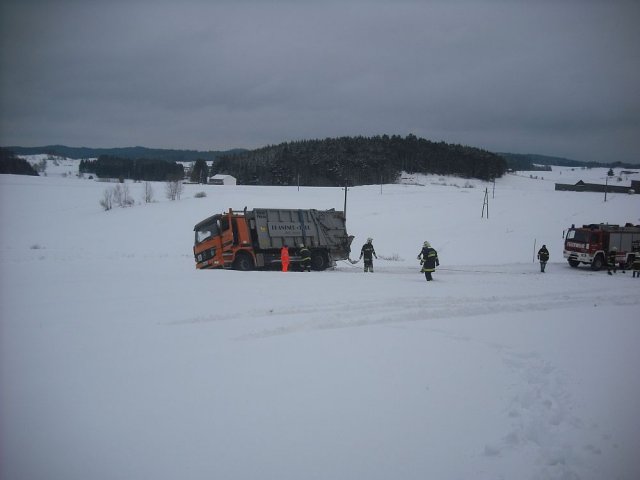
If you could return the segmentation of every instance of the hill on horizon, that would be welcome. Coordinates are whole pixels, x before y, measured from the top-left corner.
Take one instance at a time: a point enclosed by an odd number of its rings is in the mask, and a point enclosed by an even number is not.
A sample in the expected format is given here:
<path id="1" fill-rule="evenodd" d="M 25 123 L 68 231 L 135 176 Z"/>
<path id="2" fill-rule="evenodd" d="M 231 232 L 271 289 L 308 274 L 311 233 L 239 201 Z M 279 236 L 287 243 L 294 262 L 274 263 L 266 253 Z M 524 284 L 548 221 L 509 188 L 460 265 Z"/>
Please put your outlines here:
<path id="1" fill-rule="evenodd" d="M 102 155 L 134 159 L 158 159 L 177 162 L 194 162 L 199 159 L 210 161 L 215 161 L 222 157 L 239 156 L 253 152 L 260 152 L 275 146 L 269 146 L 252 149 L 237 148 L 226 150 L 215 150 L 203 151 L 187 149 L 172 149 L 152 148 L 140 146 L 130 147 L 97 148 L 91 147 L 74 147 L 58 144 L 32 147 L 14 146 L 1 147 L 18 155 L 27 155 L 46 154 L 75 159 L 97 158 Z M 634 164 L 619 162 L 589 162 L 562 157 L 529 153 L 525 154 L 505 152 L 490 152 L 502 157 L 507 161 L 507 167 L 512 170 L 536 170 L 536 165 L 547 166 L 554 165 L 576 167 L 606 167 L 639 168 L 639 164 Z M 310 142 L 313 140 L 305 140 L 302 142 Z M 339 140 L 337 138 L 324 140 Z"/>
<path id="2" fill-rule="evenodd" d="M 105 155 L 123 158 L 140 159 L 160 159 L 168 161 L 181 162 L 194 162 L 199 159 L 210 161 L 216 160 L 220 155 L 231 154 L 243 151 L 243 149 L 234 149 L 223 151 L 205 151 L 178 149 L 169 149 L 149 148 L 140 146 L 130 147 L 103 148 L 81 147 L 71 147 L 63 145 L 47 145 L 49 146 L 31 147 L 11 146 L 2 148 L 13 152 L 17 155 L 26 155 L 47 154 L 74 159 L 81 159 L 94 158 Z"/>

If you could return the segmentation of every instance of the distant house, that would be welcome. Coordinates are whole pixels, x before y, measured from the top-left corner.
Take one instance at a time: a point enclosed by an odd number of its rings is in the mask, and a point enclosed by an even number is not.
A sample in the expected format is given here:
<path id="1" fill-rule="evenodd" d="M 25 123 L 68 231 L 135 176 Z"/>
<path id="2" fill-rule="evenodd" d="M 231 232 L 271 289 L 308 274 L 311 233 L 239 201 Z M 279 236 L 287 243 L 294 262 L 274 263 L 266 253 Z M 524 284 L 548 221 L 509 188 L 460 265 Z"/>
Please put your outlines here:
<path id="1" fill-rule="evenodd" d="M 209 178 L 209 183 L 215 185 L 236 185 L 237 183 L 236 178 L 229 175 L 217 174 Z"/>
<path id="2" fill-rule="evenodd" d="M 639 191 L 640 181 L 635 180 L 631 181 L 631 186 L 621 186 L 609 184 L 600 184 L 586 183 L 581 180 L 574 185 L 566 184 L 555 184 L 555 190 L 562 191 L 593 192 L 627 193 L 634 193 Z"/>

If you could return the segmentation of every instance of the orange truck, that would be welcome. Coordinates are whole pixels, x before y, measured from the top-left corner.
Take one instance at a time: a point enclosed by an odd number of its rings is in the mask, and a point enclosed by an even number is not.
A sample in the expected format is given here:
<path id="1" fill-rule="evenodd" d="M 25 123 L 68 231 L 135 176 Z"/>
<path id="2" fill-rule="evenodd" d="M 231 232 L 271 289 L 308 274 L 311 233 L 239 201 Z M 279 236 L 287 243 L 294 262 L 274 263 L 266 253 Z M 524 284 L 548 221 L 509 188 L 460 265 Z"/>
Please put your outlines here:
<path id="1" fill-rule="evenodd" d="M 280 268 L 280 249 L 286 244 L 289 248 L 292 267 L 300 262 L 299 250 L 302 244 L 311 252 L 311 265 L 313 270 L 324 270 L 334 265 L 336 261 L 348 259 L 353 236 L 348 235 L 346 229 L 346 220 L 343 213 L 335 210 L 267 209 L 257 209 L 236 211 L 230 209 L 224 213 L 214 215 L 203 220 L 194 226 L 195 240 L 193 250 L 197 269 L 225 268 L 245 271 L 257 269 L 269 269 Z"/>
<path id="2" fill-rule="evenodd" d="M 640 255 L 640 227 L 629 223 L 624 226 L 604 224 L 592 224 L 579 227 L 572 226 L 566 233 L 563 254 L 570 266 L 577 267 L 581 264 L 589 264 L 593 270 L 600 270 L 603 266 L 607 267 L 607 260 L 609 252 L 616 248 L 616 263 L 622 268 L 628 268 L 634 260 L 635 256 Z"/>

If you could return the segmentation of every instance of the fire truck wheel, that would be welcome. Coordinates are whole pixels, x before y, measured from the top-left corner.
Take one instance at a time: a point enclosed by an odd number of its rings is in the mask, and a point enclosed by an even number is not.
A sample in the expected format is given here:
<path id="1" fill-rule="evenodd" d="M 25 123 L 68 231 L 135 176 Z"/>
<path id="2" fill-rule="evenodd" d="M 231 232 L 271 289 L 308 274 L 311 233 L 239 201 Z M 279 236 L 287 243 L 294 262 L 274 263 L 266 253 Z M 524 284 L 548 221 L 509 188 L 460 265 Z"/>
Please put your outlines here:
<path id="1" fill-rule="evenodd" d="M 597 271 L 601 270 L 601 269 L 604 264 L 604 259 L 602 255 L 598 254 L 594 259 L 591 265 L 591 269 L 595 271 Z"/>
<path id="2" fill-rule="evenodd" d="M 233 264 L 233 269 L 241 271 L 249 271 L 254 269 L 252 258 L 248 254 L 242 253 L 236 254 L 236 258 Z"/>
<path id="3" fill-rule="evenodd" d="M 569 265 L 574 268 L 578 267 L 580 263 L 579 261 L 575 260 L 568 260 Z"/>

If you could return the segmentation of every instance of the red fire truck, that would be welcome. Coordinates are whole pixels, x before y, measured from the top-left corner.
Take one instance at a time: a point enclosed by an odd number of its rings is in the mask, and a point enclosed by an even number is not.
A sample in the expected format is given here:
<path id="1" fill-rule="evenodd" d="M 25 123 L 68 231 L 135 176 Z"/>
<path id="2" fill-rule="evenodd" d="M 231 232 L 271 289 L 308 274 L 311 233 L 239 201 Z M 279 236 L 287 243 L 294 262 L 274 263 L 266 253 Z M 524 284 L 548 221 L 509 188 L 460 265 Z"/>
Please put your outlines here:
<path id="1" fill-rule="evenodd" d="M 565 236 L 564 256 L 572 267 L 577 267 L 582 263 L 590 265 L 593 270 L 598 270 L 607 265 L 608 254 L 615 248 L 616 252 L 616 263 L 622 268 L 629 268 L 636 255 L 640 255 L 640 227 L 629 223 L 624 226 L 604 224 L 597 224 L 583 225 L 580 229 L 573 224 Z"/>

